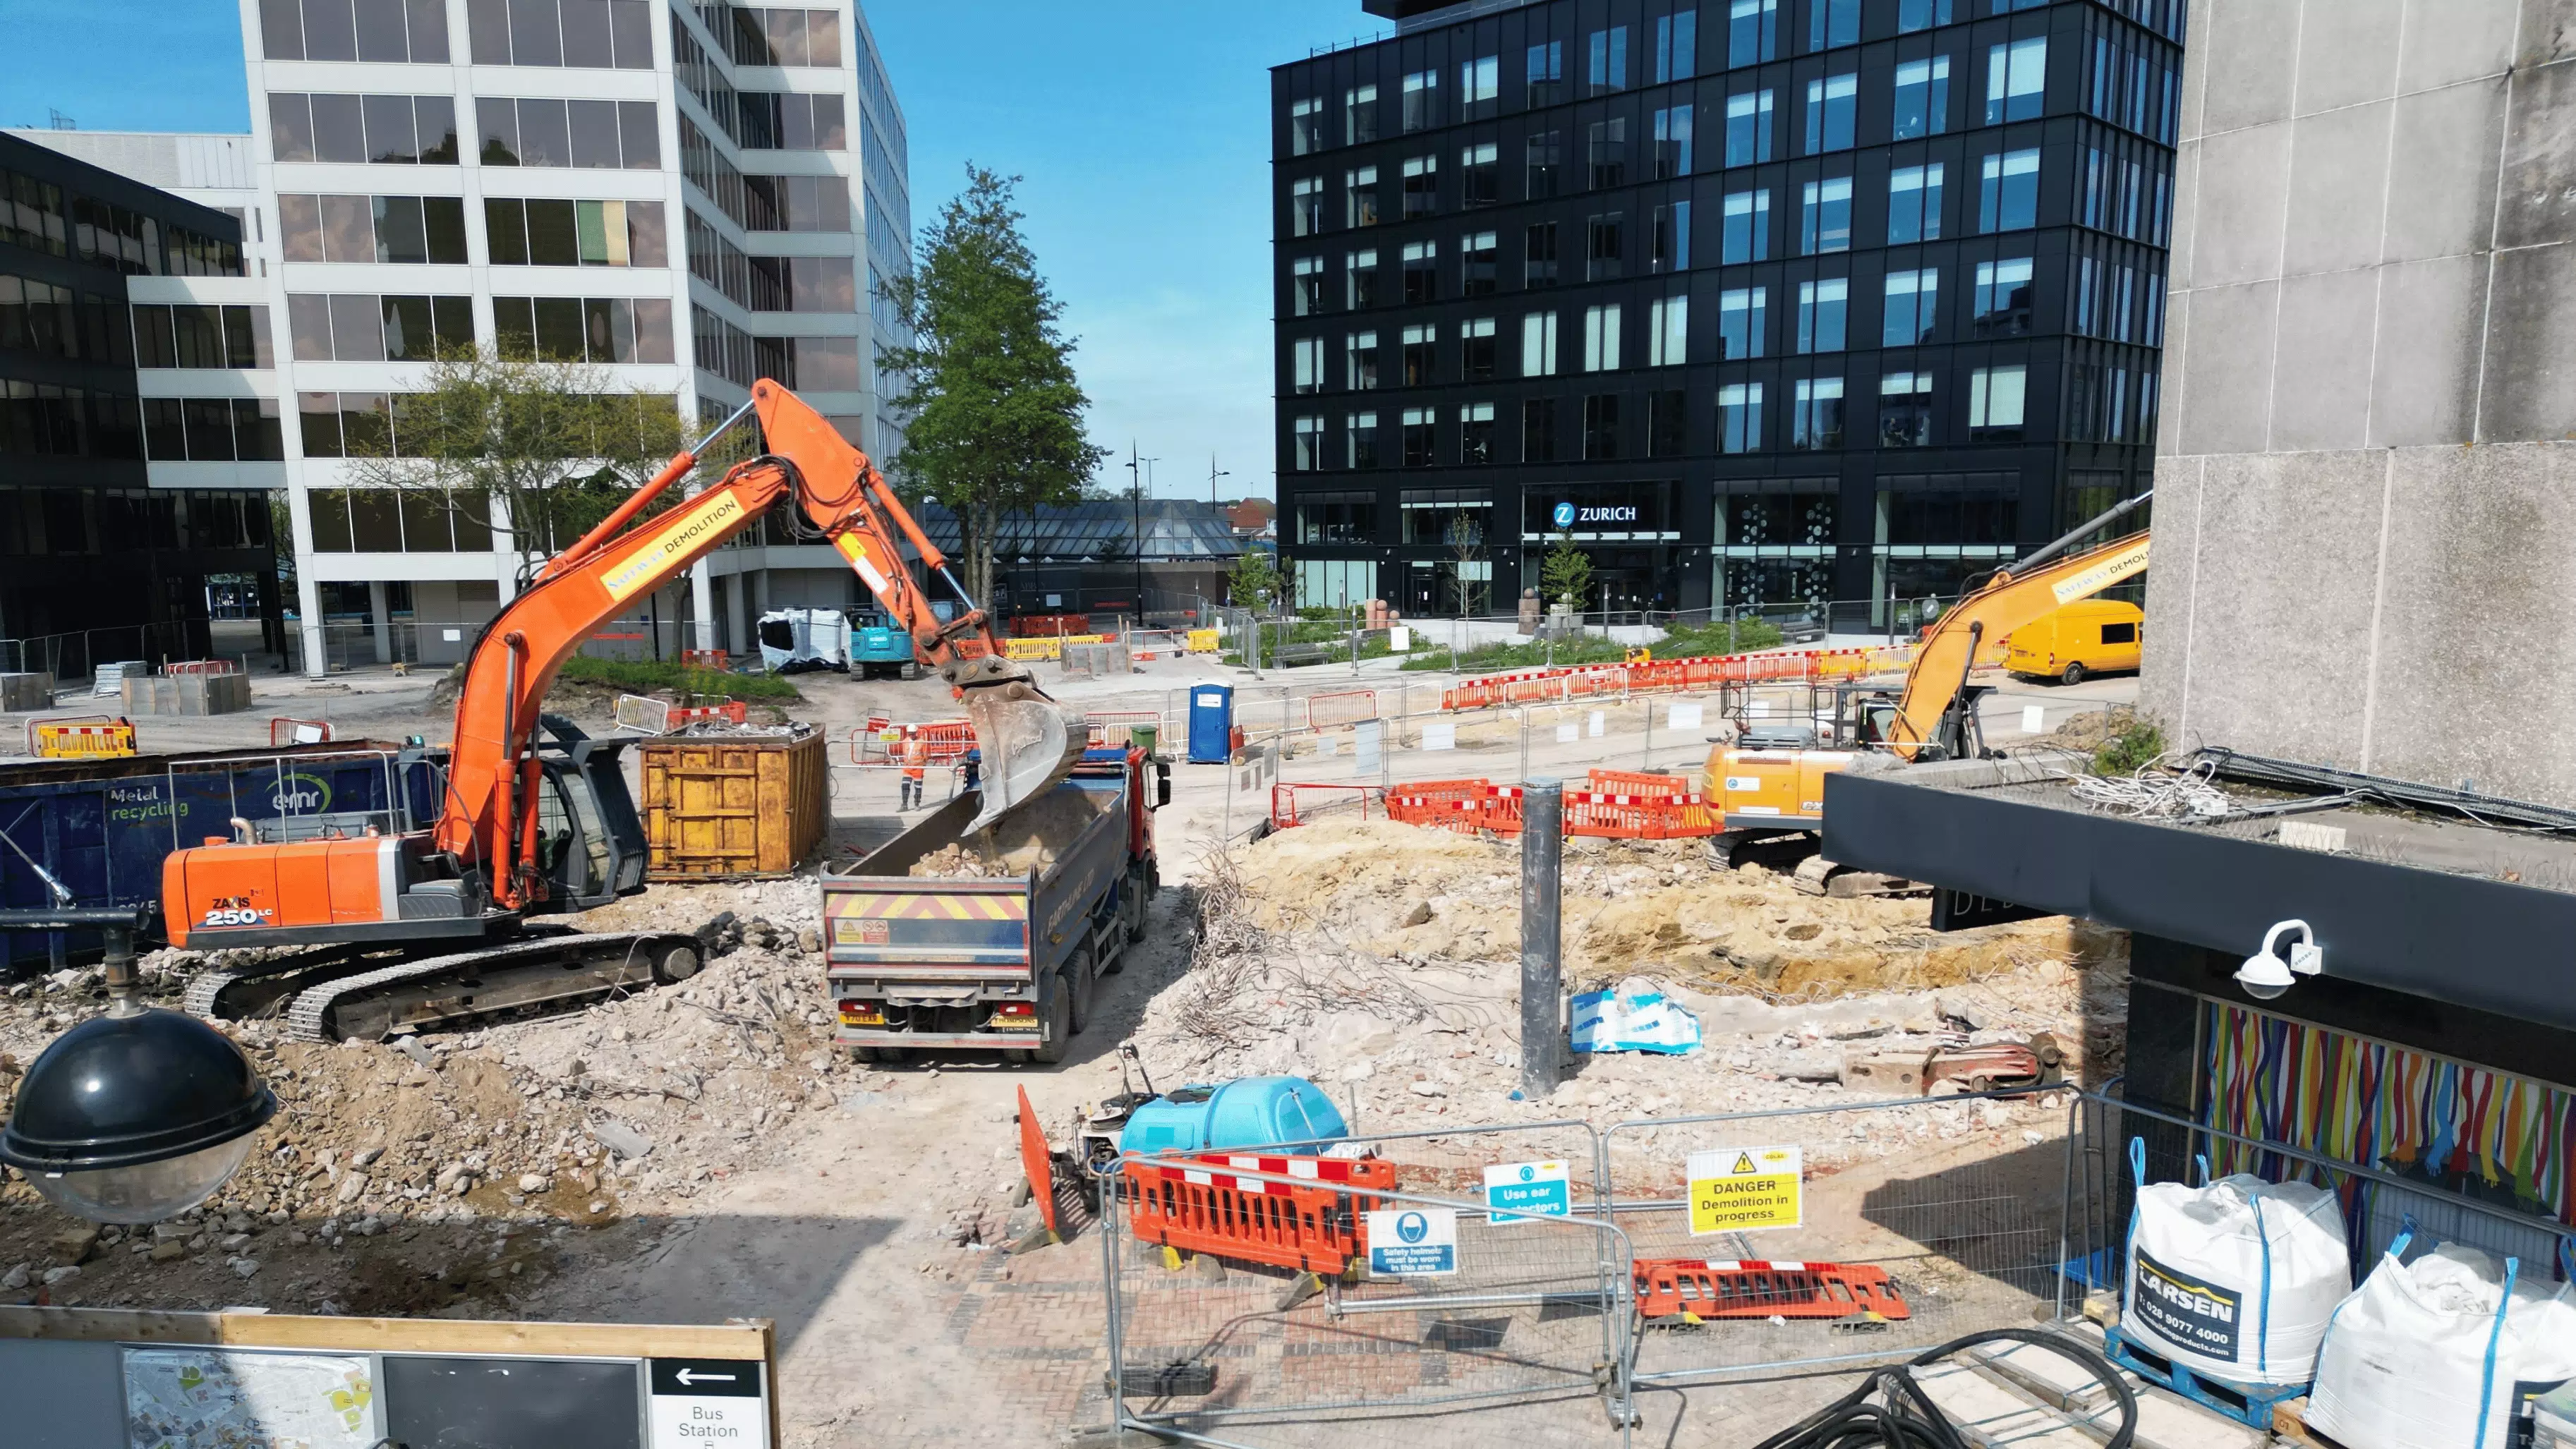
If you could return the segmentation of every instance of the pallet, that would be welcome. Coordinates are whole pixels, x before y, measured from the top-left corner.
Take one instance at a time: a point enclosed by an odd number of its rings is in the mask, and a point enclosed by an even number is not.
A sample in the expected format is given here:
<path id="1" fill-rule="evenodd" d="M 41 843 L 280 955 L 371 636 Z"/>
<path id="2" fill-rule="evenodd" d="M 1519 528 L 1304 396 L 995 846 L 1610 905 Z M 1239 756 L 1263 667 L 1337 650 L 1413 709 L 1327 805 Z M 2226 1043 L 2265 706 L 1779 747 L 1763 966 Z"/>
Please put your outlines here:
<path id="1" fill-rule="evenodd" d="M 2340 1442 L 2308 1426 L 2304 1419 L 2309 1400 L 2303 1395 L 2275 1403 L 2269 1427 L 2276 1436 L 2288 1444 L 2299 1446 L 2303 1449 L 2345 1449 Z"/>
<path id="2" fill-rule="evenodd" d="M 2306 1395 L 2307 1385 L 2248 1385 L 2212 1378 L 2135 1343 L 2116 1326 L 2105 1333 L 2104 1353 L 2113 1363 L 2233 1421 L 2267 1432 L 2273 1427 L 2277 1406 Z"/>

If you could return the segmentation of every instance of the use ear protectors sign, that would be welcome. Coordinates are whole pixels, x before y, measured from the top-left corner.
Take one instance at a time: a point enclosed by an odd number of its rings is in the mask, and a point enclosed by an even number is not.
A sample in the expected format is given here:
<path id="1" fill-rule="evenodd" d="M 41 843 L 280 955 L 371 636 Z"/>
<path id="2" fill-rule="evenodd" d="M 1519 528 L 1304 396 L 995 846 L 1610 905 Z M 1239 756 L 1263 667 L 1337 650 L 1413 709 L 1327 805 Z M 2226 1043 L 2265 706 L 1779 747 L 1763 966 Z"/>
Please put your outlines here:
<path id="1" fill-rule="evenodd" d="M 1686 1160 L 1691 1231 L 1695 1236 L 1726 1232 L 1797 1228 L 1802 1224 L 1802 1148 L 1788 1145 L 1713 1149 L 1690 1154 Z"/>

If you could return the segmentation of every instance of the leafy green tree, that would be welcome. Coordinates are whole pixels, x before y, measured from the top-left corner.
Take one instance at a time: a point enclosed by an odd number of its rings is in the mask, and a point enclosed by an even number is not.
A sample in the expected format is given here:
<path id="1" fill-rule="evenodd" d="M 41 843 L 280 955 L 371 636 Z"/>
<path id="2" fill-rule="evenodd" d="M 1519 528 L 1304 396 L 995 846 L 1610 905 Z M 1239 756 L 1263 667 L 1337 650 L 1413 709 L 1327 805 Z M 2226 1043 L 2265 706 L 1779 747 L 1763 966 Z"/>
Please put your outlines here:
<path id="1" fill-rule="evenodd" d="M 905 443 L 892 466 L 906 491 L 938 500 L 959 518 L 965 583 L 980 602 L 991 597 L 994 543 L 1006 514 L 1077 500 L 1105 454 L 1085 437 L 1081 416 L 1089 404 L 1071 365 L 1072 342 L 1057 327 L 1062 309 L 1039 274 L 1013 199 L 1017 179 L 969 164 L 967 189 L 946 204 L 922 238 L 917 270 L 889 281 L 882 291 L 913 335 L 913 346 L 880 348 L 879 366 L 904 380 Z"/>
<path id="2" fill-rule="evenodd" d="M 394 394 L 386 410 L 343 416 L 348 479 L 355 484 L 431 494 L 439 506 L 477 525 L 488 523 L 499 546 L 523 555 L 557 552 L 598 522 L 686 445 L 676 399 L 666 394 L 622 390 L 604 370 L 581 364 L 508 359 L 488 350 L 464 350 L 430 364 L 422 391 Z M 674 489 L 655 506 L 666 507 L 680 496 Z"/>
<path id="3" fill-rule="evenodd" d="M 1541 569 L 1541 586 L 1547 598 L 1572 612 L 1581 613 L 1588 597 L 1593 576 L 1593 565 L 1589 554 L 1574 544 L 1569 531 L 1560 531 L 1555 542 L 1543 557 Z"/>
<path id="4" fill-rule="evenodd" d="M 1228 603 L 1260 613 L 1267 613 L 1280 597 L 1280 576 L 1273 556 L 1268 549 L 1246 548 L 1237 558 L 1228 576 Z"/>

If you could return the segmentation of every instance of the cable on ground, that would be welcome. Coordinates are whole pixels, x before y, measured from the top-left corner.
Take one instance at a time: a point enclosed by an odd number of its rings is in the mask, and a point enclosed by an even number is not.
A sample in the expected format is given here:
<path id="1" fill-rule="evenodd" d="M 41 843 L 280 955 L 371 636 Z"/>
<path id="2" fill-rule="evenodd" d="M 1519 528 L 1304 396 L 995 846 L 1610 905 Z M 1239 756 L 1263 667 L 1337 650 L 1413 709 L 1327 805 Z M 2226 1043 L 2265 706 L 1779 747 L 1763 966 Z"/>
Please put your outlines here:
<path id="1" fill-rule="evenodd" d="M 2070 1359 L 2109 1389 L 2120 1411 L 2120 1425 L 2107 1441 L 2106 1449 L 2131 1449 L 2139 1420 L 2135 1395 L 2112 1364 L 2091 1349 L 2060 1334 L 2009 1327 L 1967 1335 L 1923 1353 L 1903 1365 L 1878 1370 L 1849 1395 L 1789 1429 L 1764 1440 L 1754 1449 L 1970 1449 L 1971 1441 L 1952 1424 L 1915 1379 L 1912 1370 L 1938 1362 L 1976 1345 L 1993 1342 L 2027 1343 Z"/>

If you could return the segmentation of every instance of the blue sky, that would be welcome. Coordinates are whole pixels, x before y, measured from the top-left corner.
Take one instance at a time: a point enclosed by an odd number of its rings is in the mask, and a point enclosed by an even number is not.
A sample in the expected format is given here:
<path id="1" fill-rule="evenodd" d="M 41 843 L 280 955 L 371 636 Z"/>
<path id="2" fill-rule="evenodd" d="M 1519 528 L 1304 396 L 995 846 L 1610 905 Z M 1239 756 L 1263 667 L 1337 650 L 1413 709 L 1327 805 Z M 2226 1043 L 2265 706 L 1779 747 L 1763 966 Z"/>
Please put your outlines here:
<path id="1" fill-rule="evenodd" d="M 1123 485 L 1130 438 L 1151 458 L 1158 495 L 1206 497 L 1210 453 L 1229 474 L 1219 492 L 1272 494 L 1267 67 L 1304 56 L 1311 46 L 1385 30 L 1349 0 L 862 0 L 907 114 L 916 227 L 961 186 L 967 160 L 1021 176 L 1028 232 L 1081 347 L 1075 362 L 1093 400 L 1092 435 L 1119 455 L 1112 483 Z M 230 0 L 0 0 L 0 33 L 9 37 L 12 65 L 0 70 L 0 125 L 40 125 L 57 109 L 86 129 L 248 130 L 237 8 Z"/>

